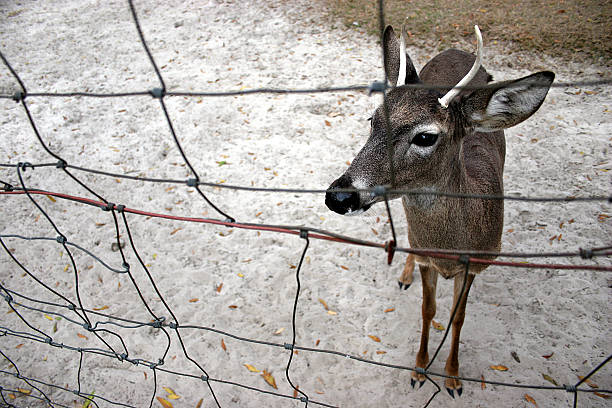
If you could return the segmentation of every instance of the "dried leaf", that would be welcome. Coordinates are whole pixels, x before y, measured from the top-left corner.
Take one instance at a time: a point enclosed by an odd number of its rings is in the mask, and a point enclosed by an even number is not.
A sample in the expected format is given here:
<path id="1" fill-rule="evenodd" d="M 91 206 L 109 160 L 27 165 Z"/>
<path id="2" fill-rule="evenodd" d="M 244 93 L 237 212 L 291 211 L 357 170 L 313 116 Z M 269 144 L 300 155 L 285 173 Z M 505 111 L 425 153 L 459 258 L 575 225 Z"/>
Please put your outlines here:
<path id="1" fill-rule="evenodd" d="M 393 307 L 392 308 L 388 308 L 384 310 L 384 313 L 387 313 L 392 312 L 396 309 Z"/>
<path id="2" fill-rule="evenodd" d="M 217 289 L 215 289 L 217 293 L 220 293 L 223 286 L 223 283 L 221 283 L 215 288 Z"/>
<path id="3" fill-rule="evenodd" d="M 508 371 L 508 367 L 507 367 L 503 365 L 494 365 L 490 366 L 491 369 L 499 371 Z"/>
<path id="4" fill-rule="evenodd" d="M 514 350 L 513 352 L 512 350 L 511 355 L 517 363 L 520 363 L 521 362 L 519 357 L 517 353 Z"/>
<path id="5" fill-rule="evenodd" d="M 542 357 L 547 359 L 551 358 L 554 354 L 554 352 L 550 352 L 552 353 L 546 355 L 542 355 Z"/>
<path id="6" fill-rule="evenodd" d="M 180 227 L 175 229 L 169 234 L 172 235 L 173 235 L 182 229 L 182 227 L 181 229 Z"/>
<path id="7" fill-rule="evenodd" d="M 481 375 L 481 388 L 482 390 L 486 389 L 486 383 L 484 382 L 485 380 L 484 375 Z"/>
<path id="8" fill-rule="evenodd" d="M 378 350 L 377 349 L 376 354 L 384 354 L 388 353 L 386 351 Z"/>
<path id="9" fill-rule="evenodd" d="M 330 310 L 329 311 L 328 309 L 327 314 L 332 315 L 337 315 L 337 312 Z"/>
<path id="10" fill-rule="evenodd" d="M 228 308 L 233 309 L 235 309 L 239 307 L 236 305 L 229 305 Z"/>
<path id="11" fill-rule="evenodd" d="M 584 381 L 589 387 L 594 388 L 599 388 L 599 386 L 595 383 L 589 379 L 587 379 Z M 578 376 L 580 380 L 583 380 L 584 376 Z"/>
<path id="12" fill-rule="evenodd" d="M 432 320 L 432 324 L 431 322 L 433 328 L 439 331 L 444 331 L 445 329 L 445 327 L 440 323 L 434 320 Z"/>
<path id="13" fill-rule="evenodd" d="M 261 371 L 257 369 L 253 366 L 249 364 L 244 364 L 245 367 L 251 372 L 259 372 Z"/>
<path id="14" fill-rule="evenodd" d="M 296 398 L 298 397 L 298 394 L 299 386 L 296 386 L 293 391 L 293 397 Z"/>
<path id="15" fill-rule="evenodd" d="M 23 347 L 24 344 L 22 343 L 20 344 L 19 344 L 14 348 L 19 349 L 22 347 Z"/>
<path id="16" fill-rule="evenodd" d="M 203 399 L 200 399 L 196 405 L 196 407 L 194 408 L 201 408 L 203 401 Z"/>
<path id="17" fill-rule="evenodd" d="M 542 377 L 546 380 L 553 384 L 553 385 L 558 386 L 558 384 L 552 377 L 547 374 L 542 373 Z"/>
<path id="18" fill-rule="evenodd" d="M 156 397 L 157 399 L 161 404 L 164 408 L 173 408 L 172 404 L 163 398 L 159 397 Z"/>
<path id="19" fill-rule="evenodd" d="M 28 395 L 30 395 L 32 391 L 30 390 L 25 389 L 21 388 L 17 388 L 17 392 L 18 391 L 23 394 Z"/>
<path id="20" fill-rule="evenodd" d="M 377 342 L 381 342 L 381 339 L 378 337 L 374 335 L 369 335 L 367 336 L 373 340 L 373 341 Z"/>
<path id="21" fill-rule="evenodd" d="M 317 339 L 315 343 L 315 346 L 318 346 L 320 343 L 320 339 Z"/>
<path id="22" fill-rule="evenodd" d="M 327 304 L 323 299 L 320 298 L 318 299 L 321 304 L 322 304 L 325 309 L 325 310 L 329 310 L 329 308 Z"/>
<path id="23" fill-rule="evenodd" d="M 271 373 L 264 369 L 262 376 L 267 383 L 275 389 L 278 389 L 274 378 Z"/>
<path id="24" fill-rule="evenodd" d="M 52 321 L 53 320 L 52 317 L 51 317 L 46 314 L 44 314 L 44 317 L 49 320 Z"/>
<path id="25" fill-rule="evenodd" d="M 348 270 L 350 269 L 346 266 L 342 265 L 339 266 L 344 270 Z"/>
<path id="26" fill-rule="evenodd" d="M 57 201 L 54 197 L 50 195 L 46 195 L 49 199 L 50 200 L 53 202 L 56 202 Z"/>
<path id="27" fill-rule="evenodd" d="M 538 406 L 534 398 L 529 395 L 530 394 L 525 394 L 524 397 L 525 400 L 530 403 L 536 406 L 536 407 Z"/>
<path id="28" fill-rule="evenodd" d="M 169 394 L 168 397 L 169 399 L 174 400 L 180 399 L 180 396 L 176 394 Z"/>
<path id="29" fill-rule="evenodd" d="M 331 126 L 331 123 L 327 120 L 324 121 L 326 126 Z"/>
<path id="30" fill-rule="evenodd" d="M 78 337 L 83 339 L 88 340 L 88 338 L 84 335 L 80 333 L 77 333 L 77 335 Z"/>
<path id="31" fill-rule="evenodd" d="M 104 310 L 109 309 L 109 306 L 105 305 L 104 306 L 97 308 L 93 308 L 94 311 L 100 311 Z"/>
<path id="32" fill-rule="evenodd" d="M 604 394 L 599 392 L 594 392 L 595 395 L 602 398 L 607 399 L 611 398 L 612 397 L 608 394 Z"/>
<path id="33" fill-rule="evenodd" d="M 189 300 L 190 303 L 194 303 L 199 301 L 199 298 L 193 298 Z"/>
<path id="34" fill-rule="evenodd" d="M 227 348 L 225 344 L 223 339 L 221 339 L 221 346 L 224 351 L 227 351 Z"/>
<path id="35" fill-rule="evenodd" d="M 166 387 L 162 387 L 162 389 L 163 389 L 169 394 L 175 394 L 174 390 L 170 389 L 172 388 Z"/>

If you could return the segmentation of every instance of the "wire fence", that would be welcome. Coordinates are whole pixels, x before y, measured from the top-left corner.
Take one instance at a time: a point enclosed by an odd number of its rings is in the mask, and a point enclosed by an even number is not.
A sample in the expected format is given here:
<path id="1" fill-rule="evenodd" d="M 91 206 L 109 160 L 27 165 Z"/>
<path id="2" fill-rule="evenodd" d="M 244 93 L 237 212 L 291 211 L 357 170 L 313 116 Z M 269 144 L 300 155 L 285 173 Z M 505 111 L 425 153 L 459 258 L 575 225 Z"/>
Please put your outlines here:
<path id="1" fill-rule="evenodd" d="M 490 381 L 482 378 L 454 377 L 429 370 L 443 344 L 450 329 L 457 306 L 455 305 L 442 339 L 427 368 L 389 364 L 341 351 L 307 347 L 296 343 L 297 312 L 301 289 L 300 274 L 311 240 L 316 239 L 380 249 L 386 252 L 389 264 L 396 252 L 453 260 L 464 266 L 466 275 L 471 264 L 497 265 L 516 268 L 583 270 L 595 272 L 612 272 L 612 267 L 592 263 L 593 258 L 605 258 L 612 255 L 612 246 L 582 248 L 567 252 L 532 253 L 403 248 L 398 246 L 392 215 L 388 202 L 392 195 L 435 195 L 465 199 L 533 201 L 546 203 L 586 201 L 612 203 L 612 196 L 557 196 L 553 197 L 493 196 L 398 190 L 386 185 L 367 190 L 349 189 L 345 191 L 367 191 L 384 199 L 392 233 L 387 242 L 374 242 L 311 227 L 247 223 L 238 221 L 210 200 L 201 187 L 258 192 L 321 194 L 327 191 L 320 189 L 271 188 L 220 184 L 203 181 L 189 160 L 179 141 L 165 102 L 168 97 L 218 97 L 267 93 L 284 94 L 307 94 L 329 92 L 346 92 L 387 93 L 386 79 L 367 85 L 304 89 L 285 89 L 263 88 L 222 92 L 167 92 L 165 82 L 143 35 L 135 7 L 129 0 L 129 7 L 142 44 L 161 87 L 139 92 L 109 93 L 74 92 L 66 93 L 29 93 L 23 81 L 2 52 L 0 58 L 19 85 L 21 90 L 11 95 L 0 95 L 0 99 L 11 99 L 20 104 L 39 143 L 55 161 L 43 163 L 1 163 L 0 167 L 14 170 L 19 184 L 3 179 L 0 194 L 5 201 L 24 195 L 52 227 L 56 236 L 28 236 L 24 234 L 1 234 L 0 243 L 10 260 L 55 300 L 51 301 L 26 295 L 0 283 L 0 292 L 7 305 L 24 325 L 24 332 L 0 322 L 0 337 L 45 344 L 51 349 L 68 350 L 79 360 L 76 379 L 72 388 L 23 374 L 16 359 L 3 347 L 0 352 L 11 368 L 0 372 L 5 376 L 17 379 L 31 389 L 0 386 L 0 399 L 5 406 L 15 406 L 15 394 L 50 406 L 67 406 L 52 400 L 49 390 L 70 394 L 79 398 L 82 406 L 100 406 L 102 402 L 116 406 L 133 406 L 81 387 L 84 356 L 93 355 L 151 369 L 154 385 L 148 405 L 152 407 L 159 387 L 158 374 L 163 373 L 201 381 L 218 407 L 222 406 L 218 396 L 218 385 L 223 384 L 311 405 L 330 407 L 334 406 L 313 398 L 296 385 L 290 374 L 295 351 L 324 354 L 391 369 L 413 372 L 424 375 L 436 389 L 426 404 L 430 404 L 442 389 L 433 378 L 455 378 L 468 382 L 526 389 L 541 389 L 572 393 L 575 407 L 580 393 L 612 394 L 612 390 L 584 387 L 590 377 L 610 361 L 612 353 L 573 384 L 548 386 Z M 296 286 L 292 315 L 292 342 L 278 343 L 249 338 L 215 328 L 180 322 L 169 303 L 165 299 L 142 256 L 132 235 L 128 214 L 175 221 L 211 224 L 240 229 L 264 231 L 298 236 L 304 243 L 295 272 Z M 187 179 L 160 179 L 123 174 L 76 166 L 49 148 L 36 123 L 28 105 L 28 99 L 62 97 L 123 98 L 149 95 L 157 100 L 175 144 L 192 176 Z M 183 339 L 186 330 L 197 330 L 231 338 L 246 343 L 257 344 L 281 350 L 287 354 L 285 378 L 295 392 L 289 395 L 215 377 L 206 370 L 204 362 L 192 357 Z M 111 202 L 77 176 L 78 172 L 148 183 L 168 183 L 193 187 L 205 203 L 217 212 L 219 218 L 183 217 L 132 208 Z M 150 321 L 138 321 L 84 307 L 79 282 L 79 269 L 73 255 L 75 250 L 84 253 L 110 272 L 127 275 L 150 317 Z M 121 257 L 121 266 L 114 266 L 84 246 L 72 241 L 37 200 L 36 196 L 47 196 L 97 208 L 109 213 L 113 221 L 116 244 Z M 46 283 L 8 248 L 7 239 L 29 242 L 44 241 L 56 242 L 69 257 L 74 279 L 75 302 Z M 78 328 L 84 329 L 97 339 L 97 347 L 78 347 L 55 340 L 53 335 L 39 328 L 25 316 L 28 311 L 60 318 Z M 23 173 L 37 169 L 47 172 L 61 171 L 95 198 L 86 198 L 26 185 Z M 122 330 L 141 330 L 146 328 L 160 332 L 166 340 L 164 352 L 155 360 L 141 358 L 129 352 Z M 125 231 L 133 254 L 170 319 L 157 312 L 143 294 L 133 273 L 135 268 L 128 263 L 127 252 L 120 243 L 121 230 Z M 174 336 L 184 356 L 197 371 L 176 371 L 165 367 Z M 574 258 L 583 260 L 579 264 L 525 262 L 529 258 Z M 559 87 L 595 85 L 612 85 L 609 80 L 553 84 Z M 385 26 L 382 0 L 378 4 L 381 33 Z M 439 89 L 448 87 L 417 84 L 408 86 Z M 499 261 L 494 257 L 518 258 L 517 262 Z"/>

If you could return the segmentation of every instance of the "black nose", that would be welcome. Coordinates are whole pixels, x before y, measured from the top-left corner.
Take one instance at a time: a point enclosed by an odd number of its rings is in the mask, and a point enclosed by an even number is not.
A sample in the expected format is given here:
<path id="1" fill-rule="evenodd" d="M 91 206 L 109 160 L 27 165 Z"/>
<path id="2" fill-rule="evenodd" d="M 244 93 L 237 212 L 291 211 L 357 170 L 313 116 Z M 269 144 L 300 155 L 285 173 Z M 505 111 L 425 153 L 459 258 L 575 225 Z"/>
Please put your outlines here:
<path id="1" fill-rule="evenodd" d="M 343 175 L 331 184 L 326 193 L 325 202 L 326 206 L 331 210 L 337 213 L 342 214 L 355 211 L 359 208 L 359 194 L 356 192 L 334 191 L 335 190 L 347 189 L 352 188 L 351 182 L 349 178 Z"/>

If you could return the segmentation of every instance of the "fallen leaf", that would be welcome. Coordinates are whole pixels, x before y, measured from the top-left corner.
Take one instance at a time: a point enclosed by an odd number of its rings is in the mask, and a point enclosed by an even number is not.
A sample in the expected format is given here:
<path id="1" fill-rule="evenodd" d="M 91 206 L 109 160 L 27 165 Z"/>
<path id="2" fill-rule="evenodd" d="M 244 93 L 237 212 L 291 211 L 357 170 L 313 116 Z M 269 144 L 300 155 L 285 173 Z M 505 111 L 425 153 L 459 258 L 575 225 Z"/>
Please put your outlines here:
<path id="1" fill-rule="evenodd" d="M 384 354 L 388 353 L 386 351 L 378 350 L 377 349 L 376 354 Z"/>
<path id="2" fill-rule="evenodd" d="M 392 312 L 396 309 L 394 307 L 386 309 L 385 308 L 384 313 L 386 313 Z"/>
<path id="3" fill-rule="evenodd" d="M 194 303 L 199 301 L 199 298 L 193 298 L 189 300 L 190 303 Z"/>
<path id="4" fill-rule="evenodd" d="M 381 339 L 378 337 L 374 335 L 369 335 L 367 336 L 373 340 L 373 341 L 377 342 L 381 342 Z"/>
<path id="5" fill-rule="evenodd" d="M 318 299 L 321 304 L 322 304 L 325 309 L 325 310 L 329 310 L 329 308 L 327 304 L 323 299 L 320 298 Z"/>
<path id="6" fill-rule="evenodd" d="M 168 397 L 169 399 L 174 400 L 180 399 L 180 396 L 176 394 L 169 394 Z"/>
<path id="7" fill-rule="evenodd" d="M 173 408 L 172 404 L 163 398 L 159 397 L 156 397 L 157 399 L 161 404 L 164 408 Z"/>
<path id="8" fill-rule="evenodd" d="M 525 394 L 524 397 L 525 400 L 530 403 L 536 406 L 536 407 L 538 406 L 534 398 L 529 395 L 530 394 Z"/>
<path id="9" fill-rule="evenodd" d="M 602 398 L 607 399 L 611 398 L 611 396 L 607 394 L 605 394 L 598 392 L 594 392 L 595 395 Z"/>
<path id="10" fill-rule="evenodd" d="M 511 355 L 517 363 L 520 363 L 521 362 L 519 357 L 517 353 L 514 350 L 513 352 L 512 350 Z"/>
<path id="11" fill-rule="evenodd" d="M 44 314 L 44 317 L 49 320 L 52 321 L 53 320 L 52 317 L 51 317 L 46 314 Z"/>
<path id="12" fill-rule="evenodd" d="M 221 346 L 224 351 L 227 351 L 227 348 L 225 344 L 223 339 L 221 339 Z"/>
<path id="13" fill-rule="evenodd" d="M 342 265 L 339 266 L 344 270 L 348 270 L 350 269 L 346 266 Z"/>
<path id="14" fill-rule="evenodd" d="M 19 388 L 17 388 L 17 392 L 18 391 L 23 394 L 28 395 L 30 395 L 32 391 L 30 390 Z"/>
<path id="15" fill-rule="evenodd" d="M 549 353 L 551 354 L 546 355 L 542 355 L 542 357 L 547 359 L 551 358 L 554 354 L 554 352 Z"/>
<path id="16" fill-rule="evenodd" d="M 259 372 L 261 371 L 257 369 L 253 366 L 249 364 L 244 364 L 245 367 L 251 372 Z"/>
<path id="17" fill-rule="evenodd" d="M 182 229 L 183 228 L 177 228 L 173 230 L 170 234 L 171 235 L 173 235 Z"/>
<path id="18" fill-rule="evenodd" d="M 262 376 L 267 383 L 275 389 L 278 389 L 274 378 L 271 373 L 264 369 Z"/>
<path id="19" fill-rule="evenodd" d="M 201 408 L 203 401 L 203 399 L 200 399 L 196 405 L 196 408 Z"/>
<path id="20" fill-rule="evenodd" d="M 485 380 L 484 375 L 481 375 L 481 388 L 482 390 L 486 389 L 486 383 L 484 382 Z"/>
<path id="21" fill-rule="evenodd" d="M 320 339 L 317 339 L 315 343 L 315 346 L 318 346 L 320 343 Z"/>
<path id="22" fill-rule="evenodd" d="M 46 195 L 49 199 L 50 200 L 53 202 L 56 202 L 57 201 L 54 197 L 50 195 Z"/>
<path id="23" fill-rule="evenodd" d="M 542 373 L 542 377 L 546 380 L 553 384 L 553 385 L 558 386 L 558 384 L 552 377 L 547 374 Z"/>
<path id="24" fill-rule="evenodd" d="M 293 391 L 293 397 L 296 398 L 298 397 L 298 394 L 299 386 L 296 386 Z"/>
<path id="25" fill-rule="evenodd" d="M 84 335 L 80 333 L 77 333 L 77 336 L 80 338 L 87 340 L 88 338 Z"/>
<path id="26" fill-rule="evenodd" d="M 508 367 L 507 367 L 503 365 L 494 365 L 490 366 L 491 369 L 499 371 L 508 371 Z"/>
<path id="27" fill-rule="evenodd" d="M 589 386 L 592 388 L 599 388 L 599 386 L 595 383 L 589 379 L 586 379 L 584 382 Z M 578 376 L 580 380 L 583 380 L 584 378 L 584 376 Z"/>
<path id="28" fill-rule="evenodd" d="M 216 292 L 219 293 L 220 293 L 223 286 L 223 283 L 220 283 L 216 288 Z"/>
<path id="29" fill-rule="evenodd" d="M 236 305 L 229 305 L 228 308 L 233 309 L 235 309 L 239 307 Z"/>
<path id="30" fill-rule="evenodd" d="M 324 121 L 326 126 L 331 126 L 331 123 L 327 120 Z"/>
<path id="31" fill-rule="evenodd" d="M 440 331 L 444 331 L 445 329 L 445 327 L 440 323 L 434 320 L 432 320 L 432 327 L 437 330 Z"/>
<path id="32" fill-rule="evenodd" d="M 97 308 L 93 308 L 94 311 L 100 311 L 104 310 L 109 309 L 109 306 L 105 305 L 104 306 Z"/>

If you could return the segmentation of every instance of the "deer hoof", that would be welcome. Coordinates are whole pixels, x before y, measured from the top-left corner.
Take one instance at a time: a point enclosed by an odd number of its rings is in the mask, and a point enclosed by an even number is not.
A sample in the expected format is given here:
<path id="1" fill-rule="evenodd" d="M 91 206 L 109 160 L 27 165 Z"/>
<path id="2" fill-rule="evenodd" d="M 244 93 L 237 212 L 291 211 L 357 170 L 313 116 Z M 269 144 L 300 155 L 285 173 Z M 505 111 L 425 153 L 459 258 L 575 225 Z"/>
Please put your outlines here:
<path id="1" fill-rule="evenodd" d="M 405 290 L 409 288 L 411 284 L 406 284 L 400 281 L 398 281 L 399 288 Z"/>
<path id="2" fill-rule="evenodd" d="M 456 390 L 459 397 L 460 396 L 462 395 L 462 387 L 460 387 Z"/>
<path id="3" fill-rule="evenodd" d="M 447 387 L 446 389 L 449 394 L 453 399 L 455 398 L 454 393 L 455 392 L 451 389 Z"/>
<path id="4" fill-rule="evenodd" d="M 411 387 L 414 389 L 416 382 L 417 381 L 413 378 L 411 378 L 410 381 Z"/>
<path id="5" fill-rule="evenodd" d="M 420 380 L 420 384 L 419 389 L 422 388 L 422 387 L 425 383 L 427 381 L 423 380 L 421 382 Z"/>

